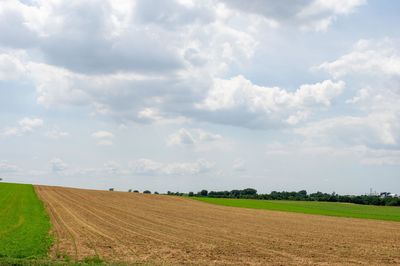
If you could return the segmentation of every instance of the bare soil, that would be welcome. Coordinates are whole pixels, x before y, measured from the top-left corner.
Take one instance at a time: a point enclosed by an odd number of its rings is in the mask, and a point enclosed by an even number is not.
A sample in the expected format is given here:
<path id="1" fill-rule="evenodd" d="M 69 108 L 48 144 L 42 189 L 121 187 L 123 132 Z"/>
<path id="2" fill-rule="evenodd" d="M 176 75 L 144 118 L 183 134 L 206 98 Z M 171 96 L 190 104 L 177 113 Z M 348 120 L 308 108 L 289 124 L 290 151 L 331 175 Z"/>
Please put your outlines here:
<path id="1" fill-rule="evenodd" d="M 359 265 L 400 265 L 400 222 L 392 222 L 332 217 L 229 207 L 213 205 L 181 197 L 120 192 L 113 192 L 42 186 L 36 186 L 36 190 L 40 198 L 44 201 L 53 223 L 53 230 L 56 240 L 50 255 L 56 257 L 65 254 L 75 259 L 98 255 L 105 260 L 113 262 L 124 262 L 130 264 L 141 262 L 158 265 L 346 265 L 354 264 Z"/>

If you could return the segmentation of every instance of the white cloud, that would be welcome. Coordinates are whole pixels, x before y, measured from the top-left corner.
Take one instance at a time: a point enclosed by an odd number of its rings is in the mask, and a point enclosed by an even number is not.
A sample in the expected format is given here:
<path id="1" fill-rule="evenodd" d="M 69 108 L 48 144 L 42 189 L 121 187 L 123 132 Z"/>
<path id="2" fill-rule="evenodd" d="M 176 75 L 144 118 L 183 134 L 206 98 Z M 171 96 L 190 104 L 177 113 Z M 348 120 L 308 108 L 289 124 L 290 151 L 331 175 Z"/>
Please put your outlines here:
<path id="1" fill-rule="evenodd" d="M 172 146 L 175 145 L 192 145 L 196 142 L 194 138 L 189 131 L 188 132 L 185 128 L 181 128 L 181 129 L 174 133 L 169 136 L 167 143 Z"/>
<path id="2" fill-rule="evenodd" d="M 114 134 L 110 132 L 106 131 L 97 131 L 92 134 L 92 137 L 96 139 L 97 141 L 97 145 L 102 146 L 112 146 L 113 144 L 113 142 Z"/>
<path id="3" fill-rule="evenodd" d="M 226 122 L 241 126 L 266 127 L 267 125 L 286 124 L 295 124 L 307 118 L 313 109 L 330 106 L 333 100 L 343 91 L 345 84 L 343 81 L 334 82 L 330 80 L 326 80 L 320 83 L 302 85 L 294 92 L 287 91 L 278 87 L 266 87 L 254 85 L 253 83 L 242 76 L 237 76 L 229 80 L 217 79 L 214 83 L 203 103 L 197 105 L 198 109 L 210 112 L 209 116 L 212 118 L 212 113 L 223 116 Z M 215 117 L 220 123 L 221 118 Z"/>
<path id="4" fill-rule="evenodd" d="M 218 143 L 218 144 L 222 144 L 223 140 L 222 136 L 199 129 L 189 129 L 181 128 L 176 132 L 170 135 L 167 140 L 167 144 L 170 146 L 177 146 L 194 147 L 199 150 L 203 150 L 212 146 L 208 147 L 207 146 Z"/>
<path id="5" fill-rule="evenodd" d="M 114 134 L 110 132 L 106 131 L 97 131 L 92 134 L 92 137 L 99 139 L 106 138 L 114 138 Z"/>
<path id="6" fill-rule="evenodd" d="M 2 133 L 2 136 L 16 136 L 21 135 L 21 134 L 18 128 L 14 127 L 7 127 L 9 128 L 5 128 Z"/>
<path id="7" fill-rule="evenodd" d="M 201 141 L 206 142 L 210 142 L 219 141 L 223 139 L 221 135 L 208 132 L 207 132 L 203 130 L 198 129 L 196 131 L 198 135 L 198 139 Z"/>
<path id="8" fill-rule="evenodd" d="M 352 0 L 346 1 L 324 0 L 317 0 L 287 1 L 278 1 L 254 0 L 249 3 L 249 1 L 241 0 L 228 0 L 223 1 L 226 5 L 235 9 L 241 12 L 248 12 L 262 16 L 273 21 L 280 26 L 285 26 L 289 25 L 297 27 L 307 30 L 324 31 L 341 15 L 347 15 L 354 12 L 355 8 L 366 3 L 366 0 Z"/>
<path id="9" fill-rule="evenodd" d="M 314 122 L 295 131 L 310 139 L 314 138 L 323 139 L 325 143 L 332 142 L 346 143 L 352 145 L 364 145 L 374 149 L 389 147 L 397 149 L 400 147 L 400 136 L 399 132 L 400 128 L 400 93 L 397 79 L 400 75 L 400 47 L 398 41 L 387 38 L 379 41 L 367 40 L 359 40 L 353 47 L 353 51 L 331 62 L 325 62 L 318 67 L 327 71 L 335 77 L 342 77 L 350 79 L 354 85 L 362 88 L 356 91 L 354 96 L 346 101 L 348 108 L 352 109 L 354 115 L 342 115 Z"/>
<path id="10" fill-rule="evenodd" d="M 364 0 L 350 0 L 346 1 L 324 0 L 315 0 L 295 15 L 300 22 L 300 28 L 307 30 L 324 31 L 341 15 L 347 15 L 354 12 L 355 8 L 359 6 L 363 5 L 368 1 Z"/>
<path id="11" fill-rule="evenodd" d="M 386 145 L 395 146 L 399 145 L 400 136 L 399 132 L 400 128 L 399 118 L 390 113 L 377 113 L 375 114 L 371 114 L 364 117 L 346 116 L 327 119 L 311 123 L 301 128 L 295 129 L 295 132 L 304 136 L 305 138 L 322 140 L 326 142 L 333 142 L 338 141 L 342 143 L 353 144 L 366 144 L 371 146 L 382 145 Z"/>
<path id="12" fill-rule="evenodd" d="M 8 54 L 0 54 L 0 80 L 17 80 L 22 77 L 25 70 L 25 66 L 23 64 L 16 56 Z"/>
<path id="13" fill-rule="evenodd" d="M 70 133 L 57 129 L 58 128 L 54 128 L 46 132 L 46 137 L 53 139 L 59 139 L 64 138 L 70 135 L 68 134 Z"/>
<path id="14" fill-rule="evenodd" d="M 194 175 L 198 174 L 205 173 L 211 170 L 214 164 L 207 161 L 203 159 L 200 159 L 195 162 L 191 163 L 176 162 L 170 163 L 163 163 L 154 161 L 147 159 L 139 159 L 131 163 L 131 169 L 134 174 L 143 175 Z"/>
<path id="15" fill-rule="evenodd" d="M 59 158 L 52 158 L 54 159 L 50 160 L 51 169 L 53 173 L 60 173 L 64 171 L 68 168 L 68 166 L 64 161 Z"/>
<path id="16" fill-rule="evenodd" d="M 26 117 L 21 120 L 18 123 L 22 132 L 31 132 L 35 129 L 42 126 L 43 124 L 43 120 L 39 118 L 34 118 Z"/>
<path id="17" fill-rule="evenodd" d="M 14 127 L 9 127 L 4 129 L 1 135 L 6 136 L 21 136 L 30 133 L 34 132 L 34 131 L 43 126 L 44 123 L 42 119 L 40 118 L 28 117 L 26 117 L 18 121 L 18 126 Z"/>
<path id="18" fill-rule="evenodd" d="M 77 1 L 67 3 L 56 1 L 36 1 L 34 5 L 25 5 L 19 2 L 14 4 L 8 0 L 7 10 L 11 9 L 20 20 L 15 22 L 14 31 L 6 31 L 18 38 L 6 44 L 13 48 L 20 47 L 17 39 L 28 31 L 32 36 L 32 42 L 27 42 L 26 57 L 23 64 L 17 57 L 3 56 L 7 60 L 24 67 L 23 71 L 17 70 L 33 81 L 36 89 L 38 103 L 50 108 L 65 106 L 89 106 L 94 110 L 93 114 L 111 116 L 124 121 L 129 120 L 145 123 L 167 120 L 171 122 L 186 122 L 186 114 L 193 112 L 193 104 L 203 97 L 209 86 L 212 77 L 224 73 L 229 67 L 241 64 L 253 56 L 257 42 L 253 35 L 239 25 L 228 23 L 228 17 L 220 10 L 224 8 L 217 3 L 205 1 L 189 5 L 174 1 L 163 4 L 143 1 L 135 3 L 128 1 L 95 1 L 84 3 Z M 0 45 L 5 45 L 5 40 L 0 38 Z M 87 14 L 87 10 L 95 11 Z"/>
<path id="19" fill-rule="evenodd" d="M 354 45 L 353 49 L 350 53 L 346 54 L 331 62 L 325 62 L 320 65 L 319 68 L 324 70 L 336 77 L 340 77 L 352 74 L 354 75 L 366 74 L 380 77 L 380 75 L 399 76 L 400 74 L 400 55 L 398 45 L 394 40 L 386 39 L 382 41 L 364 40 L 359 41 Z"/>
<path id="20" fill-rule="evenodd" d="M 343 89 L 344 83 L 327 80 L 320 83 L 303 85 L 294 93 L 281 88 L 256 86 L 240 75 L 229 80 L 220 78 L 236 67 L 244 65 L 253 57 L 258 47 L 260 16 L 283 25 L 292 20 L 302 26 L 351 13 L 355 7 L 362 5 L 365 1 L 357 0 L 337 3 L 333 1 L 303 1 L 296 3 L 285 1 L 277 3 L 270 1 L 253 1 L 251 5 L 244 1 L 229 1 L 222 3 L 211 1 L 194 2 L 189 4 L 171 0 L 163 4 L 146 1 L 133 2 L 127 1 L 96 1 L 85 3 L 74 1 L 69 4 L 57 1 L 37 1 L 35 5 L 9 4 L 7 10 L 11 9 L 20 16 L 16 31 L 28 31 L 35 36 L 30 46 L 43 56 L 33 56 L 27 51 L 23 61 L 11 58 L 15 64 L 24 66 L 23 73 L 35 83 L 38 103 L 50 108 L 62 106 L 90 106 L 94 115 L 112 116 L 123 122 L 129 120 L 141 123 L 160 123 L 164 121 L 175 123 L 184 123 L 193 119 L 245 127 L 274 127 L 282 125 L 296 125 L 312 117 L 312 106 L 327 107 Z M 85 14 L 85 10 L 95 10 L 89 15 Z M 242 114 L 238 114 L 239 109 L 245 110 Z M 240 21 L 247 21 L 244 26 Z"/>

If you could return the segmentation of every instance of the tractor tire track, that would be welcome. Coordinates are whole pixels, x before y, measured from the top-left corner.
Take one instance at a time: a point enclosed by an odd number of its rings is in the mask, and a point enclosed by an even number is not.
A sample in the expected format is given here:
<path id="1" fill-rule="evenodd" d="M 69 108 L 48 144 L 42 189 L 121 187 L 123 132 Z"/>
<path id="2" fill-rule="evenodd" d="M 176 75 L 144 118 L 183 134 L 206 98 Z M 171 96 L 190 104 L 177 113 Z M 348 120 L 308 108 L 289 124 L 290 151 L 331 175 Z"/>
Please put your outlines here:
<path id="1" fill-rule="evenodd" d="M 167 265 L 308 265 L 393 265 L 400 264 L 400 223 L 331 217 L 247 209 L 212 205 L 179 197 L 118 192 L 99 191 L 54 187 L 38 186 L 37 191 L 47 206 L 59 241 L 58 248 L 59 252 L 74 253 L 77 259 L 82 259 L 93 252 L 108 261 L 132 264 L 138 262 Z M 69 232 L 73 242 L 64 235 Z"/>

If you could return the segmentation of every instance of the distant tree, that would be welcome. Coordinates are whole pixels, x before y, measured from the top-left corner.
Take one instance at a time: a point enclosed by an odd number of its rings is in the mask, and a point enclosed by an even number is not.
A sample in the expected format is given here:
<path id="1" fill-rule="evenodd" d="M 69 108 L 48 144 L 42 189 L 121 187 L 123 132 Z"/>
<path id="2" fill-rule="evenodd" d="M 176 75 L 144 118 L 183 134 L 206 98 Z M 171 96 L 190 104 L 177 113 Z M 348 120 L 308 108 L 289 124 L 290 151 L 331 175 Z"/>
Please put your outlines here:
<path id="1" fill-rule="evenodd" d="M 240 192 L 242 191 L 238 190 L 232 190 L 230 193 L 230 197 L 237 198 L 239 198 L 241 193 Z"/>
<path id="2" fill-rule="evenodd" d="M 114 188 L 109 188 L 109 191 L 114 191 Z"/>
<path id="3" fill-rule="evenodd" d="M 129 189 L 128 192 L 132 192 L 132 189 Z"/>
<path id="4" fill-rule="evenodd" d="M 143 191 L 144 194 L 151 194 L 151 191 L 147 190 Z"/>
<path id="5" fill-rule="evenodd" d="M 132 191 L 135 193 L 139 193 L 139 191 L 137 190 Z"/>
<path id="6" fill-rule="evenodd" d="M 208 196 L 208 191 L 206 190 L 201 190 L 200 193 L 201 196 Z"/>
<path id="7" fill-rule="evenodd" d="M 189 192 L 188 195 L 189 197 L 193 197 L 194 196 L 194 192 Z"/>
<path id="8" fill-rule="evenodd" d="M 167 195 L 169 195 L 174 194 L 170 191 L 167 191 Z"/>
<path id="9" fill-rule="evenodd" d="M 153 193 L 158 195 L 159 193 L 156 191 Z"/>
<path id="10" fill-rule="evenodd" d="M 247 189 L 243 189 L 242 192 L 243 195 L 255 195 L 257 194 L 257 190 L 252 188 L 245 188 Z"/>
<path id="11" fill-rule="evenodd" d="M 303 198 L 307 196 L 307 191 L 305 190 L 301 190 L 297 193 L 298 195 L 298 196 Z"/>

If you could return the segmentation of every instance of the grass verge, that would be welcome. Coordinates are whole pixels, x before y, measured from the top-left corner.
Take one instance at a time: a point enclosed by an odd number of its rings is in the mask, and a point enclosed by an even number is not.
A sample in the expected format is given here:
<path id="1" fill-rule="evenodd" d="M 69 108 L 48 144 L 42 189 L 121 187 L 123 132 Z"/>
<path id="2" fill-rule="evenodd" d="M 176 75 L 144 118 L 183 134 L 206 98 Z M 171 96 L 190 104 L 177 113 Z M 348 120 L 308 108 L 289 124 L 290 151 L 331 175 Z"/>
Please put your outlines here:
<path id="1" fill-rule="evenodd" d="M 0 183 L 0 257 L 4 262 L 8 258 L 45 258 L 52 243 L 52 239 L 49 235 L 49 231 L 51 226 L 48 216 L 42 203 L 37 196 L 32 185 Z"/>

